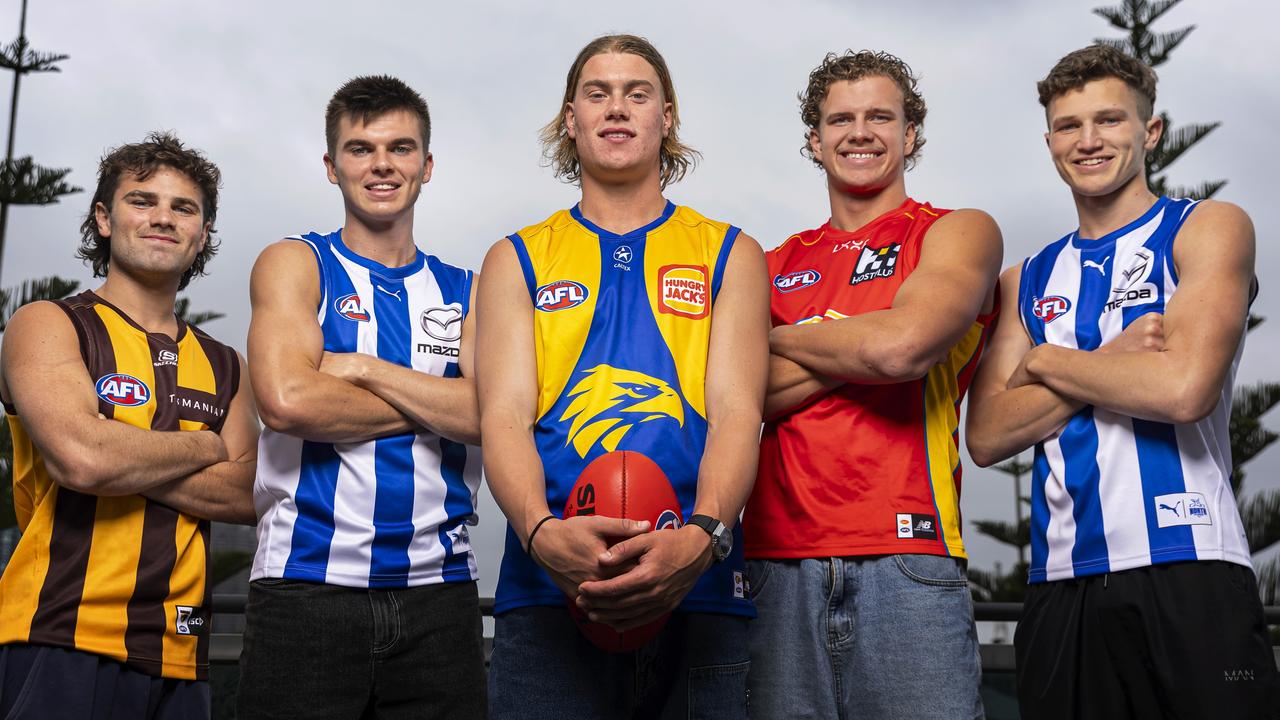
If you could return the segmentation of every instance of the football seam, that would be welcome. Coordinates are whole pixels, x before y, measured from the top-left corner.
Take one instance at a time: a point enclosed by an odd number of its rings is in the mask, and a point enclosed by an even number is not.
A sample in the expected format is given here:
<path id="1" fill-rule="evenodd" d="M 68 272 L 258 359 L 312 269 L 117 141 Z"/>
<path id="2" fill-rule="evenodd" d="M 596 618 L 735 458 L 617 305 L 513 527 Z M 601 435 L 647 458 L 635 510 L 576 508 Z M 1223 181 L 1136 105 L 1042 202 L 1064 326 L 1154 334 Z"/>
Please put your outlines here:
<path id="1" fill-rule="evenodd" d="M 623 518 L 628 518 L 628 491 L 629 487 L 627 461 L 628 457 L 627 453 L 624 451 L 621 458 L 622 464 L 622 503 L 621 512 Z"/>

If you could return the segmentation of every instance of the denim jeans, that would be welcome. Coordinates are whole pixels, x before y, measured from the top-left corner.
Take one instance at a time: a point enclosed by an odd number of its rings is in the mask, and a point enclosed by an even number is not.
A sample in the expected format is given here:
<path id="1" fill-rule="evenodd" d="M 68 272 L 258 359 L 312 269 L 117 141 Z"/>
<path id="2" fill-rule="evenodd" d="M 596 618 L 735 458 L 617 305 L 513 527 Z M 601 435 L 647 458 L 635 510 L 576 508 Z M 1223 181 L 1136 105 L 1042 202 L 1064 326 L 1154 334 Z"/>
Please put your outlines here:
<path id="1" fill-rule="evenodd" d="M 959 720 L 984 717 L 979 691 L 981 668 L 972 606 L 962 561 L 933 555 L 893 555 L 872 557 L 748 561 L 748 579 L 759 617 L 750 626 L 751 664 L 749 679 L 753 717 L 765 720 L 801 718 L 891 720 Z"/>
<path id="2" fill-rule="evenodd" d="M 252 581 L 247 604 L 237 715 L 240 720 L 276 718 L 341 720 L 439 717 L 484 718 L 485 698 L 481 619 L 475 582 L 446 583 L 391 590 L 369 590 L 278 579 Z"/>
<path id="3" fill-rule="evenodd" d="M 613 654 L 597 649 L 580 634 L 565 608 L 535 606 L 515 609 L 497 617 L 489 681 L 490 717 L 494 719 L 605 720 L 641 718 L 716 720 L 744 720 L 747 716 L 747 618 L 737 616 L 676 612 L 656 638 L 635 652 Z"/>

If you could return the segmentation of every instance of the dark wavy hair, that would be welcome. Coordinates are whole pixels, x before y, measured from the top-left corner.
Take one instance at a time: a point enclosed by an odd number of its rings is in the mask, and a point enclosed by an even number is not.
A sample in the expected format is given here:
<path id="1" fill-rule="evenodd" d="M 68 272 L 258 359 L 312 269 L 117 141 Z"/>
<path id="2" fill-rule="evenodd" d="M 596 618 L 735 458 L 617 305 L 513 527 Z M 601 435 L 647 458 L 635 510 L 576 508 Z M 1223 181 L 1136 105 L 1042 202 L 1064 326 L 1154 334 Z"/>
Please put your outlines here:
<path id="1" fill-rule="evenodd" d="M 546 165 L 560 178 L 566 182 L 577 184 L 581 181 L 581 168 L 575 140 L 569 138 L 565 118 L 565 107 L 573 101 L 584 66 L 594 56 L 607 53 L 634 54 L 645 60 L 653 69 L 658 77 L 663 100 L 671 103 L 672 122 L 660 149 L 660 175 L 661 187 L 677 182 L 696 165 L 699 155 L 696 150 L 680 141 L 678 134 L 680 123 L 677 98 L 670 72 L 662 55 L 647 39 L 633 35 L 618 34 L 598 37 L 590 42 L 579 52 L 567 74 L 564 94 L 555 118 L 541 129 L 539 135 Z"/>
<path id="2" fill-rule="evenodd" d="M 849 50 L 842 54 L 828 53 L 820 65 L 811 72 L 807 87 L 799 96 L 801 118 L 807 128 L 801 153 L 820 168 L 822 160 L 814 155 L 809 144 L 810 133 L 818 128 L 821 118 L 820 106 L 834 83 L 842 81 L 854 82 L 867 77 L 880 76 L 888 78 L 896 84 L 903 95 L 904 119 L 915 127 L 915 140 L 913 149 L 905 158 L 906 170 L 913 168 L 926 141 L 922 130 L 928 107 L 917 89 L 918 78 L 903 60 L 887 52 L 864 50 L 856 52 Z"/>
<path id="3" fill-rule="evenodd" d="M 1096 44 L 1069 53 L 1058 61 L 1045 78 L 1037 83 L 1039 102 L 1047 111 L 1049 103 L 1054 99 L 1070 91 L 1080 89 L 1088 82 L 1106 78 L 1115 78 L 1122 81 L 1133 90 L 1137 98 L 1137 107 L 1140 119 L 1144 122 L 1151 119 L 1156 98 L 1157 75 L 1153 69 L 1140 60 L 1116 48 L 1100 44 Z"/>
<path id="4" fill-rule="evenodd" d="M 106 277 L 110 262 L 110 238 L 99 234 L 95 211 L 100 202 L 110 214 L 115 191 L 126 174 L 132 175 L 144 182 L 159 168 L 169 168 L 185 175 L 199 188 L 202 198 L 203 221 L 210 227 L 204 247 L 181 277 L 178 289 L 184 289 L 193 277 L 205 274 L 206 263 L 216 254 L 220 243 L 214 237 L 221 174 L 218 168 L 197 150 L 186 148 L 176 136 L 167 132 L 152 132 L 143 142 L 123 145 L 110 150 L 100 161 L 97 186 L 81 228 L 81 243 L 76 256 L 92 266 L 94 277 Z"/>
<path id="5" fill-rule="evenodd" d="M 355 77 L 343 84 L 333 95 L 326 109 L 325 120 L 326 145 L 331 158 L 336 151 L 340 121 L 344 116 L 353 122 L 357 119 L 366 124 L 387 113 L 399 110 L 409 111 L 419 119 L 423 153 L 428 152 L 431 130 L 431 123 L 427 104 L 421 95 L 397 78 L 385 75 Z"/>

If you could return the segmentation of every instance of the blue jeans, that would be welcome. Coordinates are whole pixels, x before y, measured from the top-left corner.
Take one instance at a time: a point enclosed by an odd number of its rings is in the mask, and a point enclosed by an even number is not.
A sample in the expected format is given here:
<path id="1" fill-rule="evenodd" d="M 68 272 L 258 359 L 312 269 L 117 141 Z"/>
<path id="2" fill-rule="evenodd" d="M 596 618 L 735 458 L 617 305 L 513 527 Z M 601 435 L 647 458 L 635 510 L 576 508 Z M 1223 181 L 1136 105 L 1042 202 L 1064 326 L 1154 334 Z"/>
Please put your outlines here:
<path id="1" fill-rule="evenodd" d="M 497 616 L 489 679 L 489 715 L 494 720 L 514 719 L 527 720 L 549 719 L 604 720 L 639 718 L 718 720 L 744 720 L 747 716 L 748 620 L 740 616 L 676 612 L 656 638 L 635 652 L 614 654 L 598 650 L 581 635 L 564 607 L 533 606 L 515 609 Z"/>
<path id="2" fill-rule="evenodd" d="M 781 718 L 955 720 L 984 717 L 979 691 L 981 668 L 972 606 L 962 561 L 933 555 L 893 555 L 858 558 L 748 561 L 748 579 L 759 617 L 750 626 L 751 662 L 749 684 L 753 718 L 772 720 Z"/>

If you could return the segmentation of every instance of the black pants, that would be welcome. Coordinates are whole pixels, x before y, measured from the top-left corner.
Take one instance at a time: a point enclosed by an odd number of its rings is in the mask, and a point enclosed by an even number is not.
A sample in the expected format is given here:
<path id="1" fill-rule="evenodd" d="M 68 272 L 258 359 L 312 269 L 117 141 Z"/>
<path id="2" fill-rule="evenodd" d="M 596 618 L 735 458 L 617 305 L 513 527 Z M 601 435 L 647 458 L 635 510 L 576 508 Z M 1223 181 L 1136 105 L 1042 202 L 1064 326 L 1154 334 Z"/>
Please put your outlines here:
<path id="1" fill-rule="evenodd" d="M 356 589 L 294 581 L 273 579 L 252 582 L 248 598 L 237 715 L 240 720 L 275 718 L 353 720 L 364 718 L 485 718 L 486 707 L 481 620 L 475 582 L 447 583 L 392 590 Z"/>
<path id="2" fill-rule="evenodd" d="M 1015 638 L 1021 717 L 1031 719 L 1189 718 L 1246 720 L 1279 718 L 1280 684 L 1253 573 L 1249 568 L 1217 560 L 1159 565 L 1079 579 L 1048 582 L 1031 586 Z"/>
<path id="3" fill-rule="evenodd" d="M 150 676 L 109 658 L 69 649 L 24 645 L 7 645 L 0 648 L 0 719 L 10 720 L 197 720 L 210 718 L 209 684 L 204 681 L 168 679 Z"/>

